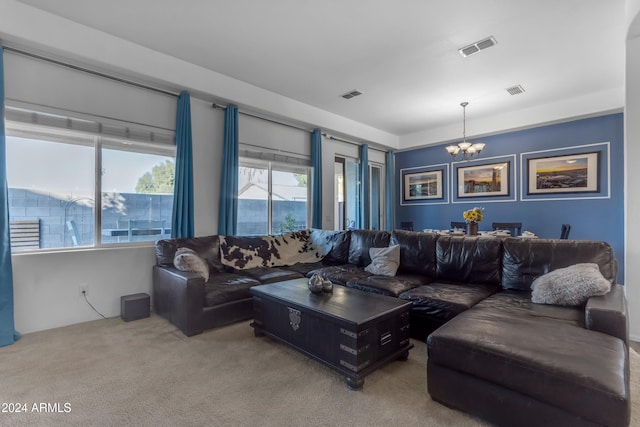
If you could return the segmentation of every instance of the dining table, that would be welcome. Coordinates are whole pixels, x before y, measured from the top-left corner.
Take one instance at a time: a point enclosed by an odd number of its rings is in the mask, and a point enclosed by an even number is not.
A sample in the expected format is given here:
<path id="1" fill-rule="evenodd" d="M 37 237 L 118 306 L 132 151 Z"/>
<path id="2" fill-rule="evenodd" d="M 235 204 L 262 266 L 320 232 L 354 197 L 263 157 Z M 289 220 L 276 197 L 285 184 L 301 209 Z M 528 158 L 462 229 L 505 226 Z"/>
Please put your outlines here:
<path id="1" fill-rule="evenodd" d="M 504 230 L 482 230 L 478 232 L 477 237 L 492 238 L 502 238 L 511 237 L 510 231 Z M 431 233 L 440 235 L 459 236 L 467 236 L 466 231 L 461 229 L 446 229 L 442 230 L 436 229 L 424 229 L 423 232 L 427 233 Z M 515 237 L 520 238 L 530 238 L 534 239 L 539 237 L 534 234 L 535 233 L 525 231 L 522 235 Z"/>

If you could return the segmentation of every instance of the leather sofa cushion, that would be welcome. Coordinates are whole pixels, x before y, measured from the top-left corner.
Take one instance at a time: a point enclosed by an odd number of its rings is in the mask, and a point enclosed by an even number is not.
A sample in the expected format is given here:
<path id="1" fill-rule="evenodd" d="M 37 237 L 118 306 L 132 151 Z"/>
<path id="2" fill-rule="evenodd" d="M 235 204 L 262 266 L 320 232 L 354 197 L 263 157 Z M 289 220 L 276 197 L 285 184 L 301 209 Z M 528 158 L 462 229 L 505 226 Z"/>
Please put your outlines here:
<path id="1" fill-rule="evenodd" d="M 413 274 L 398 274 L 395 276 L 385 276 L 373 275 L 357 281 L 350 281 L 346 283 L 347 287 L 388 296 L 397 297 L 404 292 L 430 282 L 432 279 L 426 276 Z"/>
<path id="2" fill-rule="evenodd" d="M 503 290 L 492 295 L 481 301 L 475 306 L 474 310 L 484 310 L 493 313 L 494 318 L 502 318 L 505 322 L 509 322 L 512 317 L 527 318 L 534 320 L 538 319 L 541 321 L 547 320 L 553 322 L 564 322 L 580 328 L 586 328 L 584 310 L 580 307 L 558 306 L 554 305 L 536 304 L 531 301 L 531 293 L 526 291 L 508 290 Z"/>
<path id="3" fill-rule="evenodd" d="M 348 263 L 350 239 L 351 234 L 349 230 L 338 231 L 315 229 L 311 229 L 311 240 L 316 247 L 324 257 L 322 261 L 327 265 L 339 265 Z"/>
<path id="4" fill-rule="evenodd" d="M 419 274 L 435 277 L 436 273 L 436 247 L 435 242 L 439 236 L 435 234 L 400 230 L 393 230 L 390 239 L 390 245 L 400 245 L 400 263 L 398 273 Z"/>
<path id="5" fill-rule="evenodd" d="M 303 278 L 305 276 L 297 272 L 283 268 L 269 267 L 257 267 L 255 268 L 240 270 L 242 274 L 258 280 L 261 284 L 265 284 L 277 282 L 299 278 Z"/>
<path id="6" fill-rule="evenodd" d="M 435 282 L 430 284 L 417 287 L 399 295 L 399 298 L 412 302 L 412 313 L 416 313 L 443 321 L 448 321 L 460 313 L 467 310 L 481 301 L 500 290 L 499 285 L 479 284 L 470 285 L 438 282 Z"/>
<path id="7" fill-rule="evenodd" d="M 531 283 L 538 277 L 553 270 L 579 263 L 594 263 L 598 264 L 600 271 L 604 277 L 614 284 L 617 273 L 617 264 L 613 250 L 607 242 L 548 239 L 526 239 L 508 238 L 503 241 L 502 284 L 504 289 L 530 290 Z"/>
<path id="8" fill-rule="evenodd" d="M 307 276 L 310 271 L 319 269 L 325 267 L 324 262 L 317 262 L 313 263 L 297 263 L 290 266 L 284 266 L 279 268 L 299 273 L 303 276 Z"/>
<path id="9" fill-rule="evenodd" d="M 211 274 L 224 271 L 224 268 L 220 261 L 220 253 L 219 236 L 216 235 L 206 236 L 190 238 L 164 239 L 157 241 L 155 245 L 156 259 L 157 266 L 168 267 L 173 267 L 176 249 L 183 247 L 189 248 L 195 251 L 207 264 Z"/>
<path id="10" fill-rule="evenodd" d="M 349 264 L 344 265 L 336 266 L 329 266 L 310 271 L 307 273 L 307 277 L 311 277 L 315 273 L 319 273 L 324 279 L 328 279 L 334 284 L 345 286 L 348 281 L 360 281 L 371 275 L 371 273 L 367 272 L 361 267 Z"/>
<path id="11" fill-rule="evenodd" d="M 528 302 L 526 296 L 516 296 L 512 290 L 490 297 L 446 323 L 427 338 L 429 363 L 440 365 L 489 382 L 580 416 L 598 425 L 622 425 L 629 412 L 628 365 L 628 354 L 623 341 L 617 338 L 585 329 L 580 323 L 581 310 L 564 307 L 538 305 Z M 566 313 L 576 311 L 575 317 Z"/>
<path id="12" fill-rule="evenodd" d="M 351 235 L 349 249 L 348 263 L 361 267 L 365 267 L 371 263 L 371 259 L 369 255 L 369 249 L 373 247 L 378 248 L 388 247 L 390 240 L 390 233 L 386 231 L 368 230 L 352 230 Z"/>
<path id="13" fill-rule="evenodd" d="M 436 240 L 436 255 L 437 261 L 436 276 L 439 281 L 467 283 L 478 283 L 499 284 L 501 279 L 502 243 L 502 239 L 475 237 L 441 236 Z"/>
<path id="14" fill-rule="evenodd" d="M 261 285 L 260 282 L 252 278 L 242 275 L 230 273 L 220 273 L 211 276 L 208 282 L 204 284 L 205 300 L 205 307 L 211 307 L 252 297 L 249 289 L 253 286 Z"/>

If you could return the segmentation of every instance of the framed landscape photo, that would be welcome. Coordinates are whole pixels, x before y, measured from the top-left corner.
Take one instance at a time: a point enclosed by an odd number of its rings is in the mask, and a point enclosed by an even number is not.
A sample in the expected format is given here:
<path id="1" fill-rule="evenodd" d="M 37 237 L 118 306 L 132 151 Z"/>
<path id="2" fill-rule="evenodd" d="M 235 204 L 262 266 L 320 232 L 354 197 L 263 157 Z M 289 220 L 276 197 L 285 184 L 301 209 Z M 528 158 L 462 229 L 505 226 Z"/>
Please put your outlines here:
<path id="1" fill-rule="evenodd" d="M 443 199 L 443 170 L 433 170 L 428 171 L 404 174 L 404 191 L 403 196 L 405 201 L 432 199 Z"/>
<path id="2" fill-rule="evenodd" d="M 528 194 L 567 193 L 599 192 L 599 151 L 586 153 L 536 158 L 529 158 L 527 166 L 528 188 Z"/>
<path id="3" fill-rule="evenodd" d="M 473 197 L 508 196 L 510 192 L 510 185 L 509 181 L 510 173 L 510 161 L 503 161 L 501 162 L 481 165 L 467 166 L 460 166 L 457 168 L 458 198 Z"/>

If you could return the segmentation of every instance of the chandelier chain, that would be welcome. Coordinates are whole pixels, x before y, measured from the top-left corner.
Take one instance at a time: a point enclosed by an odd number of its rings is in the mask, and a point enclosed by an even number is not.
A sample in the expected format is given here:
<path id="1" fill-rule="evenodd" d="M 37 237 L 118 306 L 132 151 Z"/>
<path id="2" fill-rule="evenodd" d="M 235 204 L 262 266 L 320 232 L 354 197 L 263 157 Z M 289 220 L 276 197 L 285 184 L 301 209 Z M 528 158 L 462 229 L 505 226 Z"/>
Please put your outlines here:
<path id="1" fill-rule="evenodd" d="M 466 142 L 466 107 L 468 106 L 468 102 L 463 102 L 460 104 L 463 108 L 463 141 L 456 145 L 452 145 L 445 147 L 446 151 L 455 159 L 457 159 L 458 154 L 462 154 L 462 160 L 470 160 L 474 156 L 478 156 L 485 146 L 485 143 L 475 143 L 473 144 Z"/>

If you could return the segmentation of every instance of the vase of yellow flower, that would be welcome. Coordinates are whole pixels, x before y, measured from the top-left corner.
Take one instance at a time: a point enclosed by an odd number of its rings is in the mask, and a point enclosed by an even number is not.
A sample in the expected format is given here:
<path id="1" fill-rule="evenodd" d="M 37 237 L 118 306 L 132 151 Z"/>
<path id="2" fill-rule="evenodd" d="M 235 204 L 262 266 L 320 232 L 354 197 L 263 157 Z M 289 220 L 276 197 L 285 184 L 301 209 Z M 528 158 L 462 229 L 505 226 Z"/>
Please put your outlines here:
<path id="1" fill-rule="evenodd" d="M 478 222 L 482 221 L 483 217 L 483 212 L 484 208 L 478 207 L 474 207 L 474 208 L 463 212 L 463 216 L 464 220 L 468 223 L 467 232 L 468 235 L 475 236 L 478 234 Z"/>
<path id="2" fill-rule="evenodd" d="M 478 223 L 476 222 L 470 222 L 469 224 L 468 222 L 467 233 L 468 235 L 473 236 L 477 236 L 478 234 Z"/>

